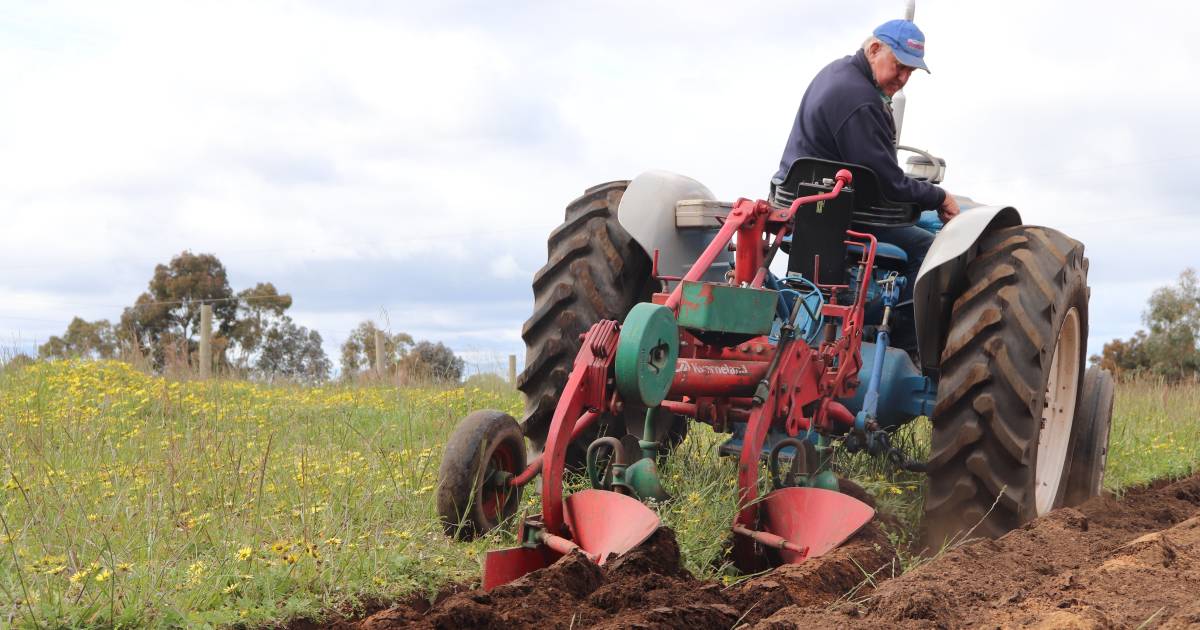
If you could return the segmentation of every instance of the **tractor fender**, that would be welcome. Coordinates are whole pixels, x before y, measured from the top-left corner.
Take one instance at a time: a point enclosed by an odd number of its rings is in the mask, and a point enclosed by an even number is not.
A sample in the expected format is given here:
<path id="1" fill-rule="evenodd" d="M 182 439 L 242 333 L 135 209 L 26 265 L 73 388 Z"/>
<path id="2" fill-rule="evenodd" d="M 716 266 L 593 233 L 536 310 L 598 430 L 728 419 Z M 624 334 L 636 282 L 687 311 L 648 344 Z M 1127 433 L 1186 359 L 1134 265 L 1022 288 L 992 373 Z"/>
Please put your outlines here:
<path id="1" fill-rule="evenodd" d="M 679 201 L 696 199 L 716 200 L 711 191 L 698 181 L 682 175 L 660 170 L 653 170 L 642 173 L 632 180 L 625 192 L 618 208 L 618 221 L 650 258 L 658 251 L 658 275 L 683 276 L 704 250 L 715 234 L 715 229 L 678 229 L 676 225 L 676 206 Z M 725 250 L 714 262 L 703 279 L 720 282 L 731 265 L 733 255 Z"/>
<path id="2" fill-rule="evenodd" d="M 913 294 L 917 339 L 922 367 L 927 374 L 936 372 L 939 367 L 941 353 L 944 347 L 952 306 L 967 284 L 966 271 L 968 264 L 978 252 L 974 246 L 984 234 L 994 229 L 1021 225 L 1022 221 L 1017 209 L 1006 206 L 970 206 L 960 199 L 963 211 L 938 232 L 919 270 Z"/>

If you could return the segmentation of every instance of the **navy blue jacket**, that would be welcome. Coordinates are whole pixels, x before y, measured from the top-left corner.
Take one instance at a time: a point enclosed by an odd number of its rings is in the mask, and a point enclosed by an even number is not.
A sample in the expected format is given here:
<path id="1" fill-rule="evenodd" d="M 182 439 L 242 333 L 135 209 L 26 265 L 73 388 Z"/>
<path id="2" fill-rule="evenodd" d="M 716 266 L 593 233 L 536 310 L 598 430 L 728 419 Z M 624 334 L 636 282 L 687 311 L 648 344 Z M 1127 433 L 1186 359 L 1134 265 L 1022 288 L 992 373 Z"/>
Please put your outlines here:
<path id="1" fill-rule="evenodd" d="M 923 210 L 941 207 L 946 192 L 937 186 L 907 177 L 898 165 L 894 143 L 895 125 L 890 106 L 877 88 L 866 55 L 860 50 L 855 54 L 832 62 L 816 75 L 804 95 L 782 156 L 777 177 L 782 178 L 793 161 L 801 157 L 812 157 L 861 165 L 871 168 L 878 177 L 882 194 L 891 201 L 905 203 L 918 203 Z"/>

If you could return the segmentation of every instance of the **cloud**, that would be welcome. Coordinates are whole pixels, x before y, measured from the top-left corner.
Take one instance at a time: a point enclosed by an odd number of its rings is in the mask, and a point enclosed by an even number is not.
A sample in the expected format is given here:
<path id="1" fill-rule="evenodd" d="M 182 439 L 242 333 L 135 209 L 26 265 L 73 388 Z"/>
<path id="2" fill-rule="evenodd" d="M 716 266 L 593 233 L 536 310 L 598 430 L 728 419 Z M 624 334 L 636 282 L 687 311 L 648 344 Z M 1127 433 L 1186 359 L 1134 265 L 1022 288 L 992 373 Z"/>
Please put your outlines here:
<path id="1" fill-rule="evenodd" d="M 530 275 L 545 262 L 545 237 L 563 218 L 562 207 L 591 185 L 662 167 L 695 177 L 724 199 L 763 195 L 807 82 L 824 64 L 854 50 L 874 25 L 899 14 L 904 3 L 850 2 L 837 7 L 764 0 L 743 3 L 637 2 L 488 3 L 464 0 L 440 3 L 253 3 L 115 2 L 71 7 L 31 4 L 8 9 L 0 56 L 6 94 L 0 106 L 0 204 L 7 212 L 0 248 L 0 336 L 60 334 L 72 315 L 113 318 L 144 289 L 153 267 L 185 249 L 215 253 L 227 264 L 237 289 L 267 280 L 294 295 L 296 320 L 320 331 L 334 350 L 339 335 L 385 308 L 396 325 L 474 352 L 520 351 L 519 326 L 531 311 Z M 949 188 L 987 202 L 1017 205 L 1029 221 L 1061 228 L 1087 244 L 1093 290 L 1092 351 L 1105 339 L 1132 334 L 1149 291 L 1198 261 L 1189 252 L 1200 223 L 1190 208 L 1200 135 L 1190 107 L 1200 95 L 1189 31 L 1200 8 L 1154 1 L 1131 12 L 1125 4 L 970 3 L 921 0 L 916 19 L 928 35 L 931 75 L 917 76 L 909 86 L 904 140 L 949 159 Z M 1096 33 L 1117 33 L 1116 40 L 1097 45 Z"/>
<path id="2" fill-rule="evenodd" d="M 494 259 L 491 265 L 490 272 L 494 277 L 507 280 L 518 278 L 524 279 L 530 277 L 530 274 L 520 269 L 516 260 L 512 254 L 505 254 Z"/>

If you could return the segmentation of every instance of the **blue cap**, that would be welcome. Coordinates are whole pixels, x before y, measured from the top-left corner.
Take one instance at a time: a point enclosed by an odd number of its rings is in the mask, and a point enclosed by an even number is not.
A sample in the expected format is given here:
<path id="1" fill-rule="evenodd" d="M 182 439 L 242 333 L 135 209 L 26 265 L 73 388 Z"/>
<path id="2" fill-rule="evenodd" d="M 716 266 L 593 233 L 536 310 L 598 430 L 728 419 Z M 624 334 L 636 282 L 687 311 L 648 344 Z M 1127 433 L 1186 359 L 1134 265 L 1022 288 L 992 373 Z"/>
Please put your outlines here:
<path id="1" fill-rule="evenodd" d="M 901 64 L 930 72 L 923 59 L 925 48 L 925 37 L 921 30 L 912 22 L 904 19 L 897 19 L 886 22 L 873 31 L 874 36 L 889 46 L 891 50 Z"/>

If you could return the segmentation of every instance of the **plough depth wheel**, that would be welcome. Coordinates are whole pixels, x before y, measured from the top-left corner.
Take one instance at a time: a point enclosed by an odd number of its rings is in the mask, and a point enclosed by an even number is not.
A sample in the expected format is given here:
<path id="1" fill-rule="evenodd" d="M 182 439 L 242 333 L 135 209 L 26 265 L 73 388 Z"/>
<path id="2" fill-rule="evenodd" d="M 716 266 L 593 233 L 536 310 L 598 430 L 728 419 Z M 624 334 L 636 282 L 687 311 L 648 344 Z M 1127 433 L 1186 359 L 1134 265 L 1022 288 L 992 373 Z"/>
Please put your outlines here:
<path id="1" fill-rule="evenodd" d="M 524 470 L 526 465 L 526 448 L 521 428 L 510 415 L 494 410 L 482 410 L 471 413 L 458 424 L 448 443 L 440 466 L 436 502 L 446 533 L 459 539 L 468 540 L 487 532 L 515 514 L 520 503 L 521 487 L 508 485 L 507 480 Z"/>

